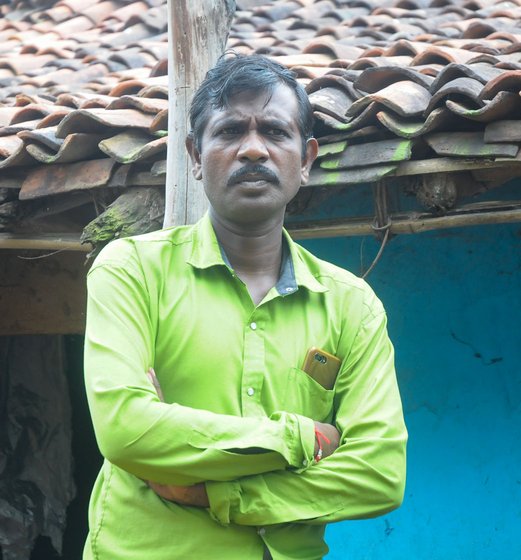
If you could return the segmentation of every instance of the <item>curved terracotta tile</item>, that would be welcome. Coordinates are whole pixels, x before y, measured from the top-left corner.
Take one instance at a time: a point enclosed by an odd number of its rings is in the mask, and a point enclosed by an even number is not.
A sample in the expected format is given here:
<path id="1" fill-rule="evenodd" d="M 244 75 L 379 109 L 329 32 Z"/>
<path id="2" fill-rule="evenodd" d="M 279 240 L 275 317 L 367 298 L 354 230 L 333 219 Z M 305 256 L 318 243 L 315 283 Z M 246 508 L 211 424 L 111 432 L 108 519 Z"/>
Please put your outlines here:
<path id="1" fill-rule="evenodd" d="M 515 51 L 510 54 L 502 54 L 497 56 L 496 59 L 497 60 L 496 65 L 498 67 L 506 67 L 506 65 L 511 64 L 515 65 L 519 63 L 521 59 L 518 52 Z"/>
<path id="2" fill-rule="evenodd" d="M 327 66 L 333 59 L 333 57 L 328 55 L 322 54 L 299 54 L 297 55 L 293 55 L 281 56 L 275 57 L 275 60 L 281 64 L 290 68 L 294 66 Z"/>
<path id="3" fill-rule="evenodd" d="M 377 28 L 388 23 L 393 21 L 392 17 L 388 15 L 375 15 L 373 12 L 368 14 L 355 17 L 349 20 L 349 26 L 353 28 Z"/>
<path id="4" fill-rule="evenodd" d="M 14 71 L 10 68 L 0 68 L 0 82 L 1 84 L 2 80 L 10 81 L 10 80 L 14 75 Z"/>
<path id="5" fill-rule="evenodd" d="M 119 5 L 118 2 L 113 2 L 109 0 L 103 0 L 105 1 L 98 2 L 87 8 L 81 9 L 81 14 L 87 17 L 91 20 L 94 25 L 98 24 L 106 18 L 107 16 L 115 11 Z"/>
<path id="6" fill-rule="evenodd" d="M 103 108 L 110 104 L 114 100 L 114 96 L 99 94 L 83 94 L 82 98 L 77 100 L 78 102 L 77 108 L 87 109 L 88 108 Z"/>
<path id="7" fill-rule="evenodd" d="M 470 38 L 475 39 L 479 39 L 484 38 L 498 30 L 497 24 L 493 24 L 493 23 L 489 21 L 477 20 L 472 20 L 464 31 L 462 36 L 467 39 Z"/>
<path id="8" fill-rule="evenodd" d="M 125 95 L 131 95 L 136 94 L 147 85 L 143 80 L 132 79 L 134 80 L 127 80 L 120 82 L 110 90 L 109 95 L 113 97 L 119 97 Z"/>
<path id="9" fill-rule="evenodd" d="M 495 55 L 501 53 L 503 48 L 511 45 L 511 43 L 505 40 L 495 40 L 481 39 L 477 40 L 469 39 L 462 39 L 458 38 L 456 39 L 446 39 L 437 41 L 435 45 L 442 46 L 447 46 L 453 48 L 459 48 L 475 52 L 484 52 Z"/>
<path id="10" fill-rule="evenodd" d="M 461 77 L 468 77 L 479 81 L 483 84 L 485 84 L 502 73 L 503 72 L 494 66 L 488 63 L 462 64 L 451 63 L 442 69 L 431 85 L 430 91 L 435 92 L 447 83 Z"/>
<path id="11" fill-rule="evenodd" d="M 0 19 L 0 31 L 16 31 L 14 32 L 22 31 L 27 29 L 31 26 L 31 22 L 20 20 Z"/>
<path id="12" fill-rule="evenodd" d="M 73 13 L 74 13 L 72 9 L 64 3 L 60 2 L 53 7 L 47 10 L 41 17 L 44 19 L 49 19 L 56 23 L 58 23 L 66 19 L 70 18 Z"/>
<path id="13" fill-rule="evenodd" d="M 368 126 L 374 124 L 376 121 L 376 114 L 381 108 L 377 103 L 369 99 L 366 103 L 357 108 L 357 112 L 352 115 L 346 115 L 350 118 L 346 124 L 340 123 L 340 126 L 334 127 L 339 130 L 352 130 Z M 363 98 L 355 102 L 362 101 Z M 354 104 L 350 107 L 352 108 Z"/>
<path id="14" fill-rule="evenodd" d="M 357 59 L 363 51 L 361 48 L 339 42 L 335 42 L 317 39 L 310 42 L 302 51 L 304 54 L 315 53 L 324 54 L 336 59 L 353 60 Z"/>
<path id="15" fill-rule="evenodd" d="M 55 110 L 55 106 L 50 104 L 29 104 L 21 107 L 13 116 L 10 124 L 14 124 L 21 123 L 25 121 L 30 121 L 34 120 L 38 118 L 42 118 L 51 113 Z"/>
<path id="16" fill-rule="evenodd" d="M 353 103 L 347 113 L 347 117 L 359 114 L 361 108 L 365 108 L 369 103 L 374 102 L 384 106 L 388 108 L 402 116 L 414 117 L 423 114 L 427 107 L 431 97 L 428 91 L 423 87 L 417 83 L 405 80 L 406 81 L 395 82 L 377 92 L 369 94 Z"/>
<path id="17" fill-rule="evenodd" d="M 167 151 L 167 137 L 154 139 L 141 131 L 129 130 L 101 141 L 99 144 L 100 150 L 119 163 L 128 164 L 147 159 Z"/>
<path id="18" fill-rule="evenodd" d="M 332 68 L 328 67 L 317 67 L 299 66 L 295 66 L 291 69 L 295 74 L 298 81 L 302 80 L 306 80 L 308 82 L 312 81 L 330 72 Z"/>
<path id="19" fill-rule="evenodd" d="M 377 119 L 390 131 L 396 135 L 405 138 L 414 138 L 422 136 L 427 133 L 445 127 L 453 116 L 450 111 L 443 107 L 436 109 L 430 113 L 426 119 L 418 121 L 416 120 L 404 119 L 392 112 L 388 111 L 379 111 L 376 115 Z"/>
<path id="20" fill-rule="evenodd" d="M 336 7 L 335 3 L 328 0 L 320 0 L 313 3 L 300 8 L 294 12 L 294 15 L 300 18 L 305 21 L 315 21 L 324 18 L 328 12 L 334 12 Z"/>
<path id="21" fill-rule="evenodd" d="M 328 69 L 328 73 L 313 80 L 306 88 L 308 95 L 326 87 L 336 87 L 346 92 L 348 96 L 355 99 L 361 96 L 355 91 L 352 83 L 347 75 L 347 73 L 341 70 L 334 70 Z"/>
<path id="22" fill-rule="evenodd" d="M 66 115 L 68 115 L 73 109 L 69 107 L 59 106 L 55 106 L 55 110 L 46 116 L 37 123 L 36 129 L 48 127 L 56 127 Z"/>
<path id="23" fill-rule="evenodd" d="M 136 96 L 125 95 L 112 101 L 106 108 L 107 110 L 118 109 L 125 109 L 130 108 L 137 109 L 145 113 L 156 114 L 163 110 L 168 109 L 168 100 L 166 99 Z"/>
<path id="24" fill-rule="evenodd" d="M 168 45 L 166 42 L 154 41 L 142 41 L 140 47 L 142 52 L 146 53 L 155 58 L 156 61 L 166 60 L 168 57 Z"/>
<path id="25" fill-rule="evenodd" d="M 352 104 L 354 100 L 348 95 L 346 91 L 337 87 L 324 87 L 310 94 L 309 97 L 313 109 L 332 116 L 341 122 L 347 122 L 345 115 L 348 109 Z"/>
<path id="26" fill-rule="evenodd" d="M 146 3 L 139 1 L 135 1 L 123 6 L 118 8 L 101 20 L 101 24 L 110 24 L 110 20 L 115 20 L 119 22 L 126 22 L 129 18 L 133 16 L 144 12 L 148 7 Z"/>
<path id="27" fill-rule="evenodd" d="M 25 122 L 5 126 L 0 129 L 0 137 L 15 135 L 19 135 L 18 134 L 23 131 L 36 129 L 35 128 L 41 123 L 41 119 L 36 119 L 32 121 L 23 121 Z"/>
<path id="28" fill-rule="evenodd" d="M 90 160 L 74 163 L 47 165 L 39 166 L 28 174 L 19 193 L 20 200 L 27 200 L 56 194 L 107 186 L 117 162 L 108 158 L 94 160 Z"/>
<path id="29" fill-rule="evenodd" d="M 44 67 L 48 63 L 54 60 L 56 58 L 51 55 L 35 56 L 31 54 L 27 54 L 23 55 L 21 54 L 14 57 L 0 57 L 0 69 L 9 69 L 13 73 L 17 75 L 26 74 L 30 71 Z"/>
<path id="30" fill-rule="evenodd" d="M 165 4 L 154 8 L 148 9 L 139 14 L 131 16 L 125 24 L 123 29 L 142 23 L 156 32 L 166 31 L 168 18 L 167 7 Z"/>
<path id="31" fill-rule="evenodd" d="M 102 40 L 100 44 L 109 48 L 122 47 L 132 42 L 137 42 L 150 36 L 150 29 L 143 23 L 138 23 L 121 31 L 101 36 Z"/>
<path id="32" fill-rule="evenodd" d="M 521 108 L 521 99 L 519 95 L 513 92 L 505 91 L 501 91 L 496 94 L 494 98 L 487 102 L 483 107 L 476 109 L 472 107 L 468 107 L 461 103 L 451 100 L 446 100 L 446 107 L 455 114 L 474 121 L 488 123 L 501 118 L 510 117 L 520 112 Z"/>
<path id="33" fill-rule="evenodd" d="M 372 13 L 375 15 L 386 15 L 394 19 L 407 18 L 411 17 L 412 13 L 408 7 L 385 6 L 374 9 Z M 418 9 L 414 11 L 413 18 L 425 19 L 428 17 L 428 13 L 426 10 Z"/>
<path id="34" fill-rule="evenodd" d="M 164 85 L 150 85 L 141 89 L 138 93 L 140 97 L 147 97 L 163 99 L 168 99 L 168 86 Z"/>
<path id="35" fill-rule="evenodd" d="M 66 20 L 52 27 L 53 31 L 58 34 L 62 37 L 66 37 L 84 31 L 91 29 L 94 25 L 92 21 L 87 17 L 82 15 L 78 15 L 72 19 Z"/>
<path id="36" fill-rule="evenodd" d="M 391 57 L 396 56 L 408 56 L 413 57 L 422 52 L 428 48 L 428 44 L 422 42 L 416 41 L 411 41 L 403 39 L 400 39 L 392 43 L 390 47 L 382 51 L 382 55 Z"/>
<path id="37" fill-rule="evenodd" d="M 435 92 L 434 92 L 425 113 L 429 113 L 437 106 L 447 98 L 461 100 L 462 98 L 473 104 L 475 108 L 483 107 L 484 103 L 480 97 L 484 85 L 479 81 L 472 78 L 463 77 L 461 78 L 457 78 L 445 84 Z"/>
<path id="38" fill-rule="evenodd" d="M 483 89 L 480 97 L 485 100 L 493 98 L 500 91 L 510 91 L 516 93 L 521 92 L 521 70 L 512 70 L 510 71 L 506 71 L 501 74 L 487 83 Z"/>
<path id="39" fill-rule="evenodd" d="M 139 48 L 120 50 L 110 55 L 109 60 L 115 61 L 123 64 L 127 68 L 137 68 L 141 69 L 145 67 L 151 68 L 153 66 L 157 63 L 156 59 L 147 53 L 142 52 Z"/>
<path id="40" fill-rule="evenodd" d="M 73 109 L 79 108 L 81 103 L 84 100 L 80 96 L 69 94 L 71 93 L 64 93 L 57 96 L 56 105 L 64 106 L 69 107 Z"/>
<path id="41" fill-rule="evenodd" d="M 0 169 L 19 166 L 28 165 L 34 162 L 33 158 L 26 152 L 23 140 L 16 135 L 9 136 L 0 137 Z"/>
<path id="42" fill-rule="evenodd" d="M 75 132 L 97 133 L 112 128 L 137 128 L 148 129 L 154 117 L 133 109 L 119 109 L 115 110 L 95 109 L 81 109 L 72 112 L 63 119 L 57 129 L 57 137 L 64 138 L 69 134 Z"/>
<path id="43" fill-rule="evenodd" d="M 73 13 L 80 13 L 84 10 L 96 4 L 100 0 L 61 0 L 55 5 L 60 6 L 65 6 L 69 8 Z"/>
<path id="44" fill-rule="evenodd" d="M 415 66 L 434 62 L 437 63 L 447 64 L 451 62 L 461 63 L 465 63 L 475 57 L 474 53 L 460 49 L 455 49 L 448 47 L 431 46 L 412 59 L 411 65 Z"/>
<path id="45" fill-rule="evenodd" d="M 57 150 L 50 149 L 45 145 L 34 143 L 26 143 L 26 151 L 36 160 L 42 163 L 49 164 L 58 164 L 82 161 L 102 155 L 98 145 L 102 137 L 90 134 L 79 133 L 75 133 L 67 136 L 61 143 Z"/>
<path id="46" fill-rule="evenodd" d="M 29 131 L 24 131 L 19 133 L 18 135 L 27 145 L 27 142 L 32 141 L 42 145 L 53 151 L 57 151 L 63 143 L 63 139 L 57 138 L 56 135 L 56 127 L 47 127 L 45 128 L 36 129 Z"/>
<path id="47" fill-rule="evenodd" d="M 168 133 L 168 111 L 169 110 L 165 109 L 156 114 L 149 128 L 150 132 L 155 135 L 159 135 L 163 136 Z"/>
<path id="48" fill-rule="evenodd" d="M 5 107 L 0 106 L 0 128 L 10 124 L 13 118 L 19 110 L 18 106 L 13 107 L 9 106 Z"/>
<path id="49" fill-rule="evenodd" d="M 428 89 L 433 81 L 432 77 L 421 73 L 416 68 L 393 66 L 384 66 L 380 67 L 366 68 L 354 82 L 355 87 L 359 90 L 368 93 L 374 93 L 396 82 L 405 80 L 415 82 Z"/>
<path id="50" fill-rule="evenodd" d="M 278 3 L 274 5 L 268 5 L 262 6 L 253 10 L 253 12 L 257 17 L 261 17 L 266 18 L 273 21 L 284 19 L 290 15 L 297 10 L 301 9 L 302 5 L 298 2 L 292 1 L 294 2 L 290 2 Z"/>

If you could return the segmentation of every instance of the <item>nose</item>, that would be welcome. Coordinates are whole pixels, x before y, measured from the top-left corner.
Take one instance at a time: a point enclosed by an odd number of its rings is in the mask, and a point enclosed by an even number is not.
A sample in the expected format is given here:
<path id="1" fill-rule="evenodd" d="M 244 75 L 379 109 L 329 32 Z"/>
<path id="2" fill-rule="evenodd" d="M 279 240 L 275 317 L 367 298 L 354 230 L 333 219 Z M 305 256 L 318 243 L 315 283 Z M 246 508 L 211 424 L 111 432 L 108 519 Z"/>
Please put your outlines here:
<path id="1" fill-rule="evenodd" d="M 256 131 L 249 131 L 242 137 L 237 156 L 240 161 L 265 161 L 269 158 L 267 147 L 265 142 L 261 135 Z"/>

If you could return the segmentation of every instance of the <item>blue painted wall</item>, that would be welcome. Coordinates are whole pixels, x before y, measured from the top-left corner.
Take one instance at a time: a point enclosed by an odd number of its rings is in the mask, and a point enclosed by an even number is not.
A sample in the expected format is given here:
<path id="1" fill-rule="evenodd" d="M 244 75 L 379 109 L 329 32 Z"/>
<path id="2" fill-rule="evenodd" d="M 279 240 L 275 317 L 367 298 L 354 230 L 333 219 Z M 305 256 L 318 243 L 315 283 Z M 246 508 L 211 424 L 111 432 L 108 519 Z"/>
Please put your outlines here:
<path id="1" fill-rule="evenodd" d="M 407 490 L 403 506 L 395 512 L 374 520 L 341 522 L 328 527 L 329 560 L 448 560 L 521 560 L 521 224 L 473 227 L 402 236 L 392 239 L 368 280 L 385 304 L 389 318 L 389 331 L 395 345 L 397 369 L 409 434 Z M 366 269 L 380 245 L 370 237 L 317 240 L 301 243 L 319 256 L 360 274 L 361 255 Z"/>

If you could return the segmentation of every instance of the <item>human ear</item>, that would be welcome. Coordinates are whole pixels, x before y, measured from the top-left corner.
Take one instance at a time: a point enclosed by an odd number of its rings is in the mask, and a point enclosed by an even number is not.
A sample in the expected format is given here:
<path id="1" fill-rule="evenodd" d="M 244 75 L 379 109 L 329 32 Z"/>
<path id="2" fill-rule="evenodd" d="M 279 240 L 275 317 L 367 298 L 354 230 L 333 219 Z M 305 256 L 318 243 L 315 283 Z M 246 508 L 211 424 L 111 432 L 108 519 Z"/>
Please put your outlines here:
<path id="1" fill-rule="evenodd" d="M 201 159 L 200 154 L 195 144 L 194 140 L 193 135 L 189 134 L 186 139 L 185 142 L 186 149 L 190 157 L 192 164 L 192 174 L 196 180 L 202 180 L 202 170 Z"/>
<path id="2" fill-rule="evenodd" d="M 316 158 L 318 154 L 318 141 L 314 138 L 307 139 L 306 146 L 305 156 L 302 160 L 301 171 L 301 184 L 306 184 L 308 181 L 310 172 L 312 165 Z"/>

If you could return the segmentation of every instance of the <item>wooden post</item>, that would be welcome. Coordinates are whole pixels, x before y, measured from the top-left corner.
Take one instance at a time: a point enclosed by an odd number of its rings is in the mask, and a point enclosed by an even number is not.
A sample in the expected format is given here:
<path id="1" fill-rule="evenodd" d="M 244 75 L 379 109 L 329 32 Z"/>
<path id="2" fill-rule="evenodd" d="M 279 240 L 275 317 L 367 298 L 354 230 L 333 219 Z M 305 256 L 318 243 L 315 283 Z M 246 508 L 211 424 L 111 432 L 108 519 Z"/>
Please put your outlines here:
<path id="1" fill-rule="evenodd" d="M 169 94 L 168 143 L 164 227 L 193 223 L 202 216 L 207 207 L 207 201 L 201 184 L 193 178 L 190 161 L 185 149 L 185 140 L 188 130 L 188 114 L 191 98 L 207 72 L 215 63 L 224 50 L 235 8 L 235 0 L 168 0 L 169 16 L 169 45 L 168 54 Z"/>

